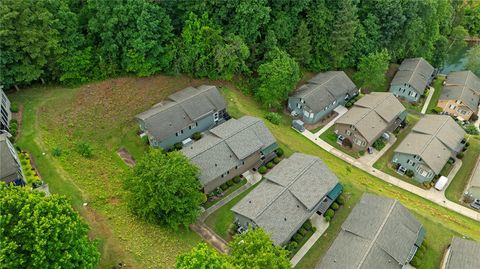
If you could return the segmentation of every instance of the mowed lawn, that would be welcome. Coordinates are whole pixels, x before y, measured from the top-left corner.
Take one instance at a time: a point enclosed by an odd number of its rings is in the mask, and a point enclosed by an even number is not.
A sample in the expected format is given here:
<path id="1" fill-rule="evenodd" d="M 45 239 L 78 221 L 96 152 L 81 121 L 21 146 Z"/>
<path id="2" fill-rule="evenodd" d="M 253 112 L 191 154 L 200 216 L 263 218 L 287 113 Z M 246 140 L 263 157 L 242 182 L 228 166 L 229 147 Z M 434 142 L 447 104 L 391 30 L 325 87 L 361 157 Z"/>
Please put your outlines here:
<path id="1" fill-rule="evenodd" d="M 57 87 L 33 87 L 8 96 L 24 107 L 23 125 L 18 145 L 31 152 L 43 178 L 50 185 L 52 192 L 66 195 L 91 225 L 93 237 L 99 239 L 102 252 L 101 268 L 108 268 L 117 262 L 124 262 L 133 268 L 166 268 L 173 267 L 177 255 L 188 250 L 201 240 L 192 231 L 182 230 L 176 232 L 140 221 L 130 214 L 125 201 L 125 191 L 122 185 L 123 179 L 130 170 L 117 155 L 116 150 L 123 146 L 138 159 L 146 149 L 136 135 L 137 127 L 133 118 L 138 113 L 147 109 L 173 92 L 190 85 L 210 84 L 225 86 L 222 90 L 229 104 L 229 111 L 233 116 L 250 115 L 263 118 L 265 111 L 252 98 L 234 90 L 232 85 L 220 81 L 192 80 L 186 77 L 169 77 L 160 75 L 147 78 L 120 78 L 86 85 L 73 89 Z M 448 242 L 452 234 L 464 235 L 480 241 L 480 223 L 474 221 L 436 205 L 424 199 L 387 184 L 327 153 L 291 128 L 289 118 L 285 115 L 280 125 L 266 123 L 288 155 L 295 151 L 318 156 L 334 171 L 352 195 L 352 204 L 366 191 L 398 199 L 416 214 L 423 216 L 422 222 L 429 222 L 443 229 L 441 242 Z M 305 258 L 313 266 L 327 247 L 327 240 L 320 240 Z M 94 158 L 86 159 L 75 151 L 78 142 L 88 142 L 94 150 Z M 55 147 L 62 150 L 61 157 L 52 157 L 51 152 Z M 332 238 L 339 226 L 332 225 Z M 438 249 L 446 248 L 446 244 L 439 243 Z"/>

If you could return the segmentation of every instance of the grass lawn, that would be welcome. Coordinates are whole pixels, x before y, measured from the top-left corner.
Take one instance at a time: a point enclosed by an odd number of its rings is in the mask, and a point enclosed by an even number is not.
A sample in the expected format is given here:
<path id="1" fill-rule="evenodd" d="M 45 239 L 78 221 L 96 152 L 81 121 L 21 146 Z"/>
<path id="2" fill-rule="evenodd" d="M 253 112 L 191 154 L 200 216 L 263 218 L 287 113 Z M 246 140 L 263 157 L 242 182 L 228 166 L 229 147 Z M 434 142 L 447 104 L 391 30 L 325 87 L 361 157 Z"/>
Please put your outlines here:
<path id="1" fill-rule="evenodd" d="M 116 155 L 116 150 L 123 145 L 137 160 L 146 149 L 136 134 L 137 127 L 133 119 L 134 115 L 147 109 L 173 92 L 191 85 L 211 84 L 226 87 L 222 90 L 229 104 L 228 110 L 234 118 L 246 114 L 262 118 L 284 149 L 287 157 L 295 151 L 318 156 L 336 173 L 340 180 L 350 192 L 360 194 L 366 191 L 398 199 L 412 211 L 430 221 L 444 225 L 445 229 L 480 240 L 480 223 L 476 222 L 382 181 L 356 168 L 321 149 L 290 127 L 290 118 L 284 115 L 280 125 L 274 125 L 264 119 L 265 111 L 251 98 L 233 89 L 232 85 L 221 81 L 195 80 L 183 76 L 173 77 L 160 75 L 146 78 L 119 78 L 85 85 L 73 89 L 51 86 L 32 87 L 9 95 L 10 99 L 24 107 L 22 130 L 17 144 L 30 153 L 42 177 L 49 185 L 52 192 L 67 196 L 91 227 L 91 235 L 98 240 L 102 256 L 99 268 L 108 268 L 122 260 L 133 268 L 170 268 L 174 266 L 176 256 L 191 249 L 201 240 L 195 233 L 184 229 L 175 232 L 163 227 L 142 222 L 133 216 L 126 205 L 123 181 L 131 169 Z M 94 156 L 87 160 L 75 151 L 78 142 L 87 142 L 92 146 Z M 227 227 L 233 219 L 230 210 L 223 207 L 216 212 Z M 52 148 L 61 148 L 62 156 L 52 157 Z M 342 210 L 336 219 L 341 215 L 348 210 Z M 81 206 L 84 202 L 88 203 L 87 207 Z M 321 258 L 322 252 L 315 255 Z"/>
<path id="2" fill-rule="evenodd" d="M 419 121 L 419 117 L 412 114 L 408 114 L 407 119 L 408 125 L 396 135 L 397 141 L 374 163 L 373 167 L 382 171 L 388 174 L 396 177 L 419 187 L 424 188 L 422 184 L 409 177 L 398 174 L 394 169 L 391 161 L 393 160 L 394 151 L 398 146 L 405 138 L 411 131 L 414 125 Z"/>
<path id="3" fill-rule="evenodd" d="M 453 169 L 454 165 L 449 163 L 446 163 L 445 165 L 440 172 L 440 175 L 447 177 L 448 177 L 448 176 L 452 169 Z"/>
<path id="4" fill-rule="evenodd" d="M 454 202 L 460 203 L 464 190 L 469 180 L 478 159 L 480 150 L 480 137 L 479 136 L 475 137 L 470 137 L 469 141 L 470 143 L 469 149 L 465 153 L 465 154 L 462 160 L 462 165 L 460 169 L 457 173 L 448 187 L 445 191 L 445 194 L 448 199 Z"/>
<path id="5" fill-rule="evenodd" d="M 360 157 L 360 156 L 359 152 L 346 148 L 340 145 L 336 142 L 337 140 L 337 136 L 334 132 L 335 128 L 335 125 L 334 125 L 328 129 L 323 133 L 321 134 L 319 138 L 323 140 L 328 143 L 328 144 L 341 151 L 356 159 Z"/>
<path id="6" fill-rule="evenodd" d="M 427 109 L 426 113 L 434 113 L 433 110 L 436 107 L 441 94 L 442 88 L 443 90 L 443 86 L 442 84 L 445 79 L 445 77 L 439 77 L 433 81 L 433 84 L 432 84 L 435 90 Z"/>
<path id="7" fill-rule="evenodd" d="M 208 201 L 202 205 L 206 209 L 212 206 L 218 202 L 222 200 L 230 194 L 239 188 L 247 183 L 247 181 L 248 180 L 244 179 L 237 183 L 236 183 L 223 192 L 223 197 L 220 199 L 212 201 Z"/>

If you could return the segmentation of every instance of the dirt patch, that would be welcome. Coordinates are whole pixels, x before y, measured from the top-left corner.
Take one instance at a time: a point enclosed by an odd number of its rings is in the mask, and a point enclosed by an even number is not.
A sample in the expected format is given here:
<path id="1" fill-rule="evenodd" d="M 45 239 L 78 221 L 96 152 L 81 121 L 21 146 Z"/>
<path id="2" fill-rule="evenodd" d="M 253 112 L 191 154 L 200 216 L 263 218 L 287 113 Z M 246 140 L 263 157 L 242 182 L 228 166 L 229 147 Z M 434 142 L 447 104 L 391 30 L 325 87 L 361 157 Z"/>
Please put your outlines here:
<path id="1" fill-rule="evenodd" d="M 120 204 L 121 200 L 119 197 L 114 196 L 114 197 L 109 198 L 109 203 L 113 205 L 117 205 Z"/>
<path id="2" fill-rule="evenodd" d="M 117 149 L 117 153 L 128 166 L 133 167 L 136 163 L 136 162 L 133 156 L 128 152 L 126 148 L 122 147 L 118 150 Z"/>

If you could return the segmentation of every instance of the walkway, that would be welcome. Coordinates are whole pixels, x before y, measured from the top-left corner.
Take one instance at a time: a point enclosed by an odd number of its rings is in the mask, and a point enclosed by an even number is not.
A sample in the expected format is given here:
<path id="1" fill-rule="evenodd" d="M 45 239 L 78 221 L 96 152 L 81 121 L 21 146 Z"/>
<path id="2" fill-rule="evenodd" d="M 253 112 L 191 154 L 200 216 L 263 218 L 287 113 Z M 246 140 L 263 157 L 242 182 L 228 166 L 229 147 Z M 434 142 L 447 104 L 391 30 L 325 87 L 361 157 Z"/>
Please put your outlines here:
<path id="1" fill-rule="evenodd" d="M 334 111 L 339 114 L 329 122 L 321 129 L 317 132 L 314 134 L 318 137 L 332 126 L 338 119 L 339 118 L 349 110 L 343 106 L 339 106 L 334 109 Z"/>
<path id="2" fill-rule="evenodd" d="M 206 225 L 201 221 L 196 222 L 198 223 L 192 224 L 191 223 L 190 228 L 198 234 L 207 242 L 218 250 L 222 253 L 228 253 L 228 246 L 226 241 L 222 238 L 216 234 Z"/>
<path id="3" fill-rule="evenodd" d="M 431 100 L 435 90 L 433 87 L 429 87 L 429 94 L 427 98 L 421 111 L 422 114 L 425 114 L 427 110 L 429 104 Z"/>
<path id="4" fill-rule="evenodd" d="M 357 160 L 334 148 L 324 141 L 318 138 L 310 132 L 306 131 L 302 133 L 302 134 L 316 144 L 328 152 L 376 177 L 377 177 L 388 183 L 396 186 L 433 202 L 437 204 L 460 214 L 478 221 L 480 221 L 480 213 L 453 202 L 445 198 L 427 190 L 422 189 L 385 173 Z"/>
<path id="5" fill-rule="evenodd" d="M 323 217 L 315 213 L 312 217 L 311 221 L 314 227 L 316 227 L 316 231 L 314 233 L 301 248 L 294 256 L 291 260 L 291 263 L 294 268 L 298 263 L 304 256 L 314 244 L 321 236 L 326 230 L 329 226 L 329 222 L 325 221 Z"/>
<path id="6" fill-rule="evenodd" d="M 373 152 L 372 154 L 366 153 L 358 159 L 361 162 L 368 164 L 369 166 L 373 166 L 374 163 L 382 156 L 383 156 L 388 149 L 393 146 L 397 139 L 395 135 L 394 134 L 390 134 L 390 140 L 384 147 L 381 151 L 378 151 L 372 147 Z"/>

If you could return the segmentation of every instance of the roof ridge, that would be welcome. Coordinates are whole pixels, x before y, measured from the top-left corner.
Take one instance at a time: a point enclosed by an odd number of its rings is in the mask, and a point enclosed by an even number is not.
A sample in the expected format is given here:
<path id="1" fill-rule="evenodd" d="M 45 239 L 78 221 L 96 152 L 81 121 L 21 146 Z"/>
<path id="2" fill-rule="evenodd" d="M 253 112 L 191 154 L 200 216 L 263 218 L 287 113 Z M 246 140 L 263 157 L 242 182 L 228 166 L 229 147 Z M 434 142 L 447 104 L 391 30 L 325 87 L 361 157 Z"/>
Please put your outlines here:
<path id="1" fill-rule="evenodd" d="M 356 268 L 359 269 L 362 267 L 363 263 L 365 260 L 376 241 L 379 235 L 383 230 L 383 228 L 388 220 L 393 210 L 397 204 L 399 202 L 396 200 L 392 200 L 394 201 L 390 207 L 388 212 L 380 227 L 379 228 L 374 237 L 371 241 L 367 250 L 364 254 L 362 258 L 358 264 Z M 388 252 L 386 253 L 390 256 L 391 256 Z M 392 258 L 396 259 L 393 257 L 392 257 Z"/>
<path id="2" fill-rule="evenodd" d="M 310 162 L 311 163 L 302 169 L 302 170 L 287 186 L 283 186 L 279 184 L 274 181 L 268 179 L 268 177 L 264 177 L 269 181 L 272 182 L 284 188 L 273 198 L 269 204 L 265 206 L 262 210 L 257 213 L 254 218 L 255 219 L 268 209 L 273 203 L 275 201 L 283 194 L 287 191 L 289 191 L 292 195 L 294 197 L 308 209 L 308 208 L 304 203 L 300 201 L 300 199 L 289 190 L 289 187 L 298 180 L 298 178 L 306 172 L 314 163 L 318 162 L 318 160 L 314 159 Z"/>
<path id="3" fill-rule="evenodd" d="M 373 108 L 369 108 L 365 107 L 363 107 L 371 110 L 366 113 L 359 119 L 353 124 L 351 125 L 355 125 L 365 118 L 368 115 L 373 112 L 375 112 L 385 123 L 386 121 L 376 110 L 376 108 L 386 100 L 386 99 L 391 96 L 389 94 L 385 94 L 385 98 L 376 104 Z M 362 107 L 364 106 L 357 105 L 357 106 Z M 361 133 L 360 130 L 359 132 Z"/>
<path id="4" fill-rule="evenodd" d="M 437 136 L 440 131 L 446 124 L 448 120 L 448 117 L 445 117 L 445 120 L 441 125 L 435 132 L 434 134 L 427 134 L 431 136 L 431 138 L 427 141 L 429 142 L 425 143 L 422 149 L 419 154 L 419 156 L 422 156 L 426 149 L 432 142 L 435 138 L 441 143 L 445 146 L 445 145 L 441 140 L 437 138 Z M 422 158 L 423 160 L 423 157 Z"/>
<path id="5" fill-rule="evenodd" d="M 417 59 L 419 60 L 418 61 L 414 69 L 410 71 L 412 71 L 412 72 L 409 78 L 408 82 L 409 84 L 416 71 L 418 67 L 419 66 L 422 59 L 421 57 Z"/>

